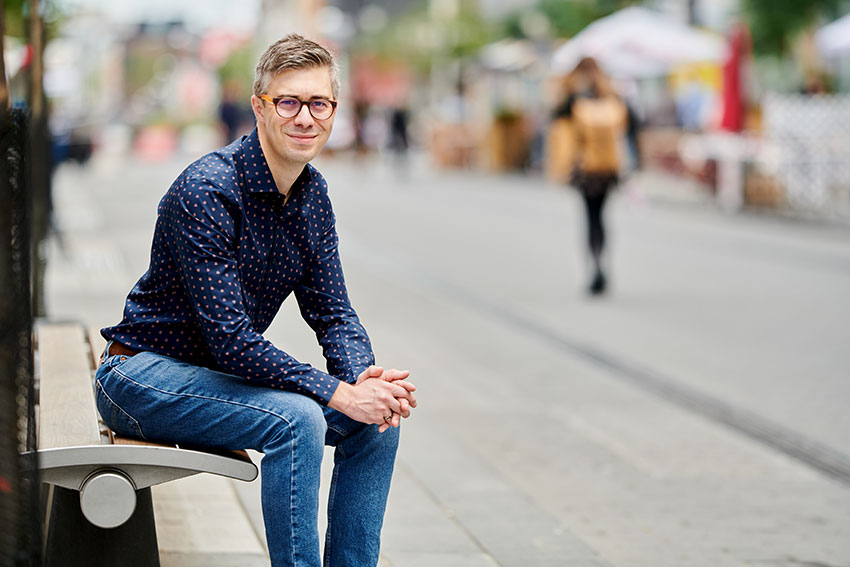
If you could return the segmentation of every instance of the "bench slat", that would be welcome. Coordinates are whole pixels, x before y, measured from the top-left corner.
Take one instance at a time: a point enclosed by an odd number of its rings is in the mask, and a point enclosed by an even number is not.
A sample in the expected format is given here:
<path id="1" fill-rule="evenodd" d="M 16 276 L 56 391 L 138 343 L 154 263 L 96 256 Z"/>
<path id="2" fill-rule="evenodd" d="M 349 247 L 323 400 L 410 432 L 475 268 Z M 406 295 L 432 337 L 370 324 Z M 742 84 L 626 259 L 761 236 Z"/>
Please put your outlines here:
<path id="1" fill-rule="evenodd" d="M 91 377 L 91 363 L 87 354 L 88 350 L 81 326 L 74 324 L 51 324 L 38 327 L 38 341 L 40 388 L 39 448 L 44 449 L 72 446 L 97 445 L 101 443 Z"/>
<path id="2" fill-rule="evenodd" d="M 91 362 L 92 368 L 98 368 L 100 361 L 100 357 L 106 345 L 106 342 L 100 334 L 100 327 L 91 326 L 87 328 L 87 338 L 90 346 Z"/>
<path id="3" fill-rule="evenodd" d="M 167 444 L 155 443 L 138 439 L 126 437 L 123 437 L 113 433 L 112 438 L 112 443 L 116 445 L 125 445 L 163 447 L 169 447 L 176 448 L 176 444 Z"/>
<path id="4" fill-rule="evenodd" d="M 250 457 L 246 450 L 230 450 L 222 449 L 220 450 L 207 447 L 193 447 L 167 443 L 160 443 L 131 438 L 119 436 L 113 434 L 112 441 L 114 445 L 125 445 L 175 448 L 193 451 L 198 451 L 235 459 L 241 460 L 248 463 L 253 463 Z"/>

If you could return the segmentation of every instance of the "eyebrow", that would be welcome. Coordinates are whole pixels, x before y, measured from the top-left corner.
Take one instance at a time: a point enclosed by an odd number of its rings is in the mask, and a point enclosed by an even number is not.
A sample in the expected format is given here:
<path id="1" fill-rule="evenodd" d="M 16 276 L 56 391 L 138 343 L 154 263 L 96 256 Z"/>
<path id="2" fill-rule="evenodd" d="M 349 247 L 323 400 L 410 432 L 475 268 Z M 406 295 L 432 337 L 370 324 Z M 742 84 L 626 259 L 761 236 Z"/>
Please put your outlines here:
<path id="1" fill-rule="evenodd" d="M 298 95 L 292 94 L 280 94 L 271 98 L 293 98 L 299 100 L 299 101 L 304 100 L 315 100 L 319 99 L 324 100 L 333 100 L 332 96 L 313 95 L 307 99 L 301 99 Z"/>

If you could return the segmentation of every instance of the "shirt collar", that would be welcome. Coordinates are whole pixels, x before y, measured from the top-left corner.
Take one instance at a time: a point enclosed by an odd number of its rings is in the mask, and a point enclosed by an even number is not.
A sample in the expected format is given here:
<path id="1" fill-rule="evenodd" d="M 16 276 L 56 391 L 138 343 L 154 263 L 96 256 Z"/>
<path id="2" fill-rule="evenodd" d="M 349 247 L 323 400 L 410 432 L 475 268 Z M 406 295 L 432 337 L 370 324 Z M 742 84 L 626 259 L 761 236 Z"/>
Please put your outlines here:
<path id="1" fill-rule="evenodd" d="M 241 154 L 242 166 L 245 182 L 245 188 L 248 193 L 267 193 L 278 194 L 283 200 L 283 196 L 278 190 L 260 144 L 256 127 L 241 143 L 242 152 Z M 305 199 L 314 175 L 314 170 L 311 165 L 307 164 L 302 172 L 291 187 L 289 197 L 285 202 L 284 213 L 287 216 L 300 209 Z"/>
<path id="2" fill-rule="evenodd" d="M 247 192 L 252 193 L 277 193 L 277 188 L 267 162 L 261 148 L 257 130 L 256 127 L 247 137 L 243 139 L 241 146 L 242 152 L 241 151 L 242 168 Z"/>

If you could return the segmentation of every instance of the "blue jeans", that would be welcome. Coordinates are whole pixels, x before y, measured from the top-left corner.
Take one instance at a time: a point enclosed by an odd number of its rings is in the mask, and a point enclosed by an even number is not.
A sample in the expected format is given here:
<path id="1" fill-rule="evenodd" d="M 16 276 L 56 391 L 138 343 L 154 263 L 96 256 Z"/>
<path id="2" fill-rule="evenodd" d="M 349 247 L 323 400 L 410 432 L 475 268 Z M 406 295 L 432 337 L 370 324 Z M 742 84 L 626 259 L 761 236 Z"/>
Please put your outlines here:
<path id="1" fill-rule="evenodd" d="M 104 357 L 96 374 L 96 404 L 106 424 L 117 433 L 149 440 L 232 450 L 252 449 L 265 453 L 261 463 L 263 513 L 272 567 L 321 567 L 318 519 L 320 470 L 325 444 L 335 447 L 334 467 L 328 505 L 328 528 L 325 540 L 325 567 L 375 567 L 378 560 L 381 530 L 398 443 L 398 428 L 378 434 L 378 426 L 358 422 L 303 395 L 254 385 L 243 379 L 149 352 L 143 352 L 131 357 L 116 355 Z"/>

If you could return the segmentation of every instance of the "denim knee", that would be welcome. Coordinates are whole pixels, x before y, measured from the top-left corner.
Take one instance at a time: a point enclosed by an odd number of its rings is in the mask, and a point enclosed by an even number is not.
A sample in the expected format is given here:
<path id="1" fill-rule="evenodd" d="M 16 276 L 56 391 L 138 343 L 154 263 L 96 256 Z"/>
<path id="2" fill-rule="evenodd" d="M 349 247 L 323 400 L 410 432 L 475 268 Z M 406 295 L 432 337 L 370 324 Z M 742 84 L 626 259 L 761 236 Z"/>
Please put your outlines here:
<path id="1" fill-rule="evenodd" d="M 392 459 L 395 455 L 399 446 L 400 432 L 401 427 L 394 428 L 390 427 L 381 434 L 377 425 L 364 425 L 333 444 L 341 449 L 345 455 L 362 452 L 379 455 L 384 455 Z"/>
<path id="2" fill-rule="evenodd" d="M 321 406 L 313 400 L 305 397 L 301 400 L 293 400 L 291 395 L 287 401 L 285 410 L 278 413 L 268 413 L 265 426 L 264 445 L 272 447 L 279 443 L 294 440 L 303 448 L 307 446 L 315 446 L 319 451 L 323 449 L 327 426 Z"/>

